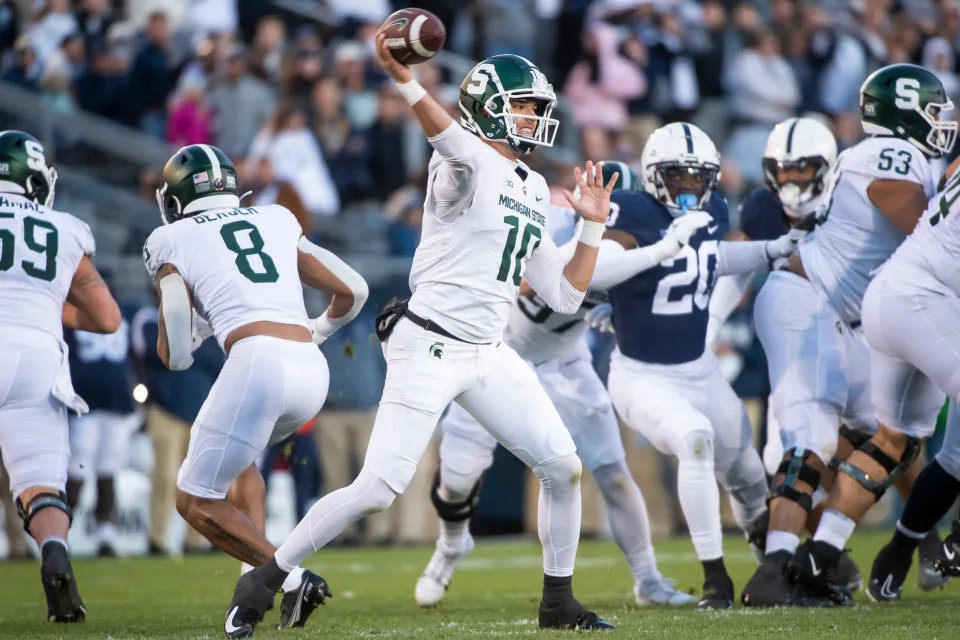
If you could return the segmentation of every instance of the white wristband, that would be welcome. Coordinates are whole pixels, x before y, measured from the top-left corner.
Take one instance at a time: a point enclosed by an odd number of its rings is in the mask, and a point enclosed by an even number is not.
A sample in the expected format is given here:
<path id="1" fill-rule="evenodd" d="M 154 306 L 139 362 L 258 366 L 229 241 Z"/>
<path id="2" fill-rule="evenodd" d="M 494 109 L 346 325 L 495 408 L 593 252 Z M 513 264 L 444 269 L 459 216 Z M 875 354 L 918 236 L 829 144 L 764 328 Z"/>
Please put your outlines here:
<path id="1" fill-rule="evenodd" d="M 415 104 L 426 95 L 426 91 L 419 83 L 416 79 L 414 79 L 406 83 L 396 85 L 400 93 L 411 106 Z"/>
<path id="2" fill-rule="evenodd" d="M 605 224 L 603 223 L 584 220 L 582 228 L 579 237 L 579 242 L 594 247 L 599 247 L 602 240 L 605 229 Z"/>

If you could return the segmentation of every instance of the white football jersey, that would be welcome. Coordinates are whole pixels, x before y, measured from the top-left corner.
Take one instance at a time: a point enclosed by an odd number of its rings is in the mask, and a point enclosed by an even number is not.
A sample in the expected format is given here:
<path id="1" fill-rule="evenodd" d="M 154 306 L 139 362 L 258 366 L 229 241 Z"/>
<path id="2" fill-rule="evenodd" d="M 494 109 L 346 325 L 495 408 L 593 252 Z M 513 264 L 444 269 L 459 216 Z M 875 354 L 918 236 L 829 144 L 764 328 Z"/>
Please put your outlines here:
<path id="1" fill-rule="evenodd" d="M 940 193 L 932 198 L 920 222 L 914 231 L 896 252 L 884 269 L 889 269 L 892 276 L 902 278 L 908 285 L 953 295 L 960 296 L 960 201 L 960 172 L 957 172 Z"/>
<path id="2" fill-rule="evenodd" d="M 583 304 L 575 314 L 562 314 L 554 311 L 538 296 L 528 297 L 520 296 L 512 307 L 504 333 L 504 341 L 528 361 L 539 363 L 561 357 L 575 357 L 590 354 L 584 337 L 589 327 L 583 319 L 589 309 L 608 300 L 606 291 L 587 290 Z M 547 231 L 558 247 L 566 248 L 567 243 L 577 241 L 582 224 L 572 209 L 550 205 L 547 217 Z"/>
<path id="3" fill-rule="evenodd" d="M 458 148 L 457 162 L 467 168 L 463 171 L 435 151 L 430 161 L 421 240 L 415 254 L 409 280 L 412 296 L 409 304 L 411 311 L 436 323 L 459 338 L 476 343 L 496 342 L 502 333 L 522 279 L 529 268 L 528 281 L 560 278 L 562 269 L 552 274 L 558 249 L 545 230 L 550 194 L 544 178 L 521 162 L 512 162 L 459 126 L 453 125 L 431 141 Z M 437 181 L 457 180 L 457 171 L 470 174 L 469 179 L 460 181 L 455 203 L 445 191 L 442 196 L 437 194 Z"/>
<path id="4" fill-rule="evenodd" d="M 825 207 L 815 233 L 809 234 L 798 248 L 808 279 L 824 291 L 831 304 L 845 322 L 858 322 L 864 293 L 876 269 L 882 265 L 903 241 L 907 235 L 883 215 L 869 200 L 866 190 L 874 180 L 899 180 L 920 183 L 928 198 L 935 192 L 935 181 L 929 160 L 915 146 L 900 138 L 879 136 L 867 139 L 841 153 L 831 173 Z"/>
<path id="5" fill-rule="evenodd" d="M 169 263 L 178 270 L 191 290 L 196 311 L 209 322 L 221 347 L 231 331 L 249 323 L 263 321 L 308 326 L 298 268 L 298 244 L 303 231 L 291 212 L 279 205 L 203 211 L 154 230 L 146 241 L 142 255 L 148 271 L 153 278 L 163 264 Z"/>
<path id="6" fill-rule="evenodd" d="M 48 209 L 19 195 L 0 192 L 0 340 L 14 336 L 16 327 L 39 329 L 62 341 L 62 310 L 78 265 L 84 255 L 94 255 L 95 243 L 90 227 L 70 214 Z"/>

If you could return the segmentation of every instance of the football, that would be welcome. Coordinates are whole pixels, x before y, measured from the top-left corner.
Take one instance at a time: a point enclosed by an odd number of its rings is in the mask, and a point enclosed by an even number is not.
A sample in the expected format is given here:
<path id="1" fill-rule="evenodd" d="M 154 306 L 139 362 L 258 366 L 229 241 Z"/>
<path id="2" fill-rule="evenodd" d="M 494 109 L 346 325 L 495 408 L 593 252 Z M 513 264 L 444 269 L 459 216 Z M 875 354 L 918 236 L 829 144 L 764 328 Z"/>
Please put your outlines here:
<path id="1" fill-rule="evenodd" d="M 401 63 L 408 65 L 423 63 L 433 57 L 443 47 L 446 37 L 446 29 L 440 19 L 430 11 L 414 8 L 397 10 L 385 20 L 380 30 L 385 33 L 387 44 L 394 58 Z"/>

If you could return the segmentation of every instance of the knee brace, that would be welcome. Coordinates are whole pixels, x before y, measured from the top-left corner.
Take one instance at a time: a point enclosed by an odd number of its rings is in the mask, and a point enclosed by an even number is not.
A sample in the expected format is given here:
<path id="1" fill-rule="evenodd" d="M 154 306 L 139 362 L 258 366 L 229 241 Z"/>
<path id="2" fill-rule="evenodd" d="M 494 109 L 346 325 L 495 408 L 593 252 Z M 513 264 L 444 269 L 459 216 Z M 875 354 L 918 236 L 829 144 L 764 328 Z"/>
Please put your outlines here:
<path id="1" fill-rule="evenodd" d="M 887 477 L 880 481 L 874 480 L 864 471 L 845 460 L 838 465 L 838 472 L 843 473 L 851 477 L 874 495 L 876 500 L 880 499 L 888 487 L 895 482 L 920 454 L 921 440 L 913 437 L 907 437 L 907 443 L 899 462 L 894 460 L 872 442 L 867 441 L 856 449 L 869 456 L 884 468 L 887 473 Z"/>
<path id="2" fill-rule="evenodd" d="M 435 476 L 430 495 L 432 503 L 441 519 L 448 522 L 461 522 L 472 517 L 478 504 L 479 494 L 482 484 L 482 476 L 475 484 L 466 498 L 459 502 L 451 502 L 444 500 L 439 493 L 440 481 L 440 474 L 439 469 Z"/>
<path id="3" fill-rule="evenodd" d="M 40 510 L 50 507 L 59 509 L 65 513 L 68 517 L 70 524 L 72 524 L 73 514 L 72 509 L 67 505 L 65 492 L 61 491 L 56 493 L 48 492 L 37 493 L 25 506 L 18 496 L 16 503 L 18 514 L 23 521 L 24 530 L 29 533 L 29 526 L 32 519 Z"/>
<path id="4" fill-rule="evenodd" d="M 863 431 L 853 429 L 842 423 L 839 429 L 839 437 L 843 438 L 849 442 L 854 450 L 859 448 L 870 439 L 871 435 Z M 827 466 L 831 470 L 836 472 L 843 461 L 835 455 L 831 457 Z"/>
<path id="5" fill-rule="evenodd" d="M 783 460 L 777 470 L 777 474 L 784 473 L 784 480 L 780 485 L 769 492 L 767 499 L 767 504 L 775 498 L 782 497 L 795 502 L 808 513 L 812 510 L 812 492 L 817 490 L 820 480 L 820 473 L 817 469 L 806 462 L 810 457 L 814 455 L 812 451 L 797 447 L 791 451 L 790 457 Z M 799 490 L 794 486 L 799 480 L 811 486 L 811 493 L 805 493 Z"/>

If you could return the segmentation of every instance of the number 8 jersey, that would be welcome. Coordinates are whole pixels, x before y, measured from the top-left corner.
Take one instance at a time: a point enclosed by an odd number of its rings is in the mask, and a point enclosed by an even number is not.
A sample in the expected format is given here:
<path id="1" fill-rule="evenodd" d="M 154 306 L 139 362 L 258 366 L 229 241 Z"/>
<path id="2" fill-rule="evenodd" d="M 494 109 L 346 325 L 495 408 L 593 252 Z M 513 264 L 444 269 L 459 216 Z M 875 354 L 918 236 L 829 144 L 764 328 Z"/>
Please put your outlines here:
<path id="1" fill-rule="evenodd" d="M 618 348 L 625 357 L 647 363 L 672 365 L 693 361 L 703 355 L 707 329 L 709 298 L 716 280 L 718 242 L 724 237 L 729 229 L 729 216 L 725 198 L 714 192 L 705 209 L 715 220 L 694 234 L 689 243 L 674 257 L 609 289 Z M 636 239 L 638 248 L 652 245 L 661 240 L 666 230 L 674 219 L 665 207 L 648 193 L 615 189 L 612 196 L 612 207 L 608 227 L 628 233 Z"/>
<path id="2" fill-rule="evenodd" d="M 292 213 L 278 204 L 258 207 L 207 210 L 155 229 L 144 244 L 143 259 L 152 279 L 163 264 L 170 264 L 177 268 L 192 292 L 194 307 L 211 325 L 221 347 L 231 331 L 249 323 L 263 321 L 308 326 L 298 268 L 298 243 L 303 231 Z"/>
<path id="3" fill-rule="evenodd" d="M 72 215 L 52 210 L 18 195 L 3 192 L 0 196 L 0 331 L 4 337 L 10 337 L 13 326 L 40 330 L 62 340 L 62 310 L 77 268 L 84 255 L 94 255 L 95 243 L 90 228 Z"/>

